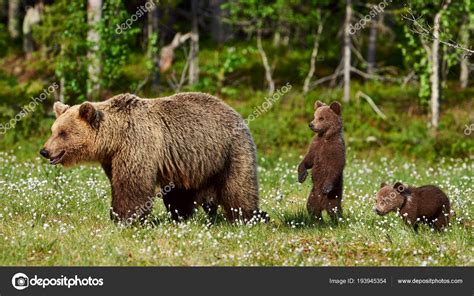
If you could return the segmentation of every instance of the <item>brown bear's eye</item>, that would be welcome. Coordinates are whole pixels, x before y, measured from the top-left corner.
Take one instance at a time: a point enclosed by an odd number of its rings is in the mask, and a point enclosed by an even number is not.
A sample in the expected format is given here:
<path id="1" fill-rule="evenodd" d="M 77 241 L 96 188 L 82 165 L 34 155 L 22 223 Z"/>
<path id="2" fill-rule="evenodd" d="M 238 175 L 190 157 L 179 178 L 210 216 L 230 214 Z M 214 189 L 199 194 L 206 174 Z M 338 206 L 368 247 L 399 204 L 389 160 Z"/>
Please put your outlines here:
<path id="1" fill-rule="evenodd" d="M 64 131 L 60 131 L 59 134 L 60 137 L 65 138 L 66 136 L 66 132 Z"/>
<path id="2" fill-rule="evenodd" d="M 320 117 L 319 120 L 322 121 L 325 119 L 322 117 Z"/>

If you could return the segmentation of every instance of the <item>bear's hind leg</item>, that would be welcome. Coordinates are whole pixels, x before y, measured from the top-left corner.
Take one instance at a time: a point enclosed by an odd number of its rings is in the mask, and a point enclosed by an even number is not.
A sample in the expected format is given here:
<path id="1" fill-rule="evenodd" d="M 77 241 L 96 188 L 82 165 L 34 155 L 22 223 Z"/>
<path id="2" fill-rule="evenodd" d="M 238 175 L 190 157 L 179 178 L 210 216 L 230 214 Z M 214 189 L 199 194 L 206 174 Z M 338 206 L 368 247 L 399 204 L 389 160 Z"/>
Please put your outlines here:
<path id="1" fill-rule="evenodd" d="M 179 188 L 176 188 L 163 195 L 163 201 L 168 211 L 171 215 L 172 219 L 175 221 L 185 220 L 192 216 L 196 207 L 195 200 L 196 194 L 194 190 L 187 190 Z"/>
<path id="2" fill-rule="evenodd" d="M 339 218 L 342 218 L 342 213 L 343 213 L 341 205 L 341 199 L 337 198 L 338 199 L 328 199 L 328 204 L 327 211 L 331 219 L 334 223 L 337 223 L 339 220 Z"/>
<path id="3" fill-rule="evenodd" d="M 217 203 L 222 206 L 226 220 L 233 222 L 240 220 L 246 222 L 250 221 L 258 212 L 258 188 L 256 176 L 249 174 L 253 172 L 253 168 L 241 169 L 232 168 L 224 176 L 219 185 L 215 185 L 218 190 Z"/>
<path id="4" fill-rule="evenodd" d="M 214 202 L 209 201 L 208 202 L 204 202 L 202 205 L 202 207 L 205 212 L 210 220 L 215 220 L 217 216 L 217 214 L 218 206 L 213 203 Z"/>
<path id="5" fill-rule="evenodd" d="M 445 213 L 443 210 L 438 216 L 432 225 L 436 230 L 440 231 L 445 229 L 449 223 L 449 214 L 445 215 Z"/>
<path id="6" fill-rule="evenodd" d="M 339 181 L 334 189 L 328 194 L 328 198 L 327 207 L 326 209 L 333 222 L 336 223 L 339 221 L 339 218 L 342 218 L 343 211 L 342 208 L 342 181 Z"/>
<path id="7" fill-rule="evenodd" d="M 313 188 L 308 198 L 307 205 L 307 209 L 310 215 L 320 221 L 322 221 L 322 210 L 325 208 L 324 201 L 326 198 L 324 194 L 318 190 L 316 190 Z"/>
<path id="8" fill-rule="evenodd" d="M 209 186 L 197 192 L 197 205 L 201 206 L 204 211 L 207 215 L 209 220 L 212 221 L 216 220 L 217 214 L 218 206 L 215 201 L 216 199 L 216 190 L 213 186 Z M 216 182 L 211 182 L 214 183 Z"/>
<path id="9" fill-rule="evenodd" d="M 222 206 L 226 219 L 231 222 L 235 222 L 239 220 L 246 222 L 250 221 L 257 212 L 258 210 L 258 196 L 253 190 L 249 190 L 244 186 L 251 186 L 244 183 L 239 182 L 239 180 L 229 178 L 224 184 L 220 191 L 219 202 Z"/>

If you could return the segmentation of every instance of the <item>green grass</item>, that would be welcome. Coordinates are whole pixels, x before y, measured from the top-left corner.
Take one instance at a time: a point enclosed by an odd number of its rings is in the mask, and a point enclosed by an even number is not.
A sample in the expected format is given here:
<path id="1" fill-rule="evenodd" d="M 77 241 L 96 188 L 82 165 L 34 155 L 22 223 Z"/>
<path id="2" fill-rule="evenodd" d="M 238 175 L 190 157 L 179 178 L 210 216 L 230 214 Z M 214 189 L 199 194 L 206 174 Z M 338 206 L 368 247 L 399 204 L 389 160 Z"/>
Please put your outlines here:
<path id="1" fill-rule="evenodd" d="M 312 183 L 308 179 L 304 185 L 297 184 L 295 169 L 299 159 L 297 153 L 286 155 L 284 159 L 259 158 L 261 208 L 271 215 L 271 223 L 246 225 L 231 225 L 221 218 L 211 225 L 200 210 L 190 221 L 176 224 L 170 221 L 160 200 L 156 200 L 153 218 L 156 223 L 140 227 L 120 227 L 109 221 L 110 187 L 104 174 L 98 166 L 82 166 L 69 170 L 51 166 L 43 160 L 22 152 L 22 147 L 10 152 L 0 152 L 0 265 L 252 265 L 474 265 L 473 220 L 474 202 L 473 198 L 474 164 L 472 160 L 443 159 L 436 163 L 415 161 L 402 157 L 374 159 L 370 161 L 354 158 L 352 151 L 348 150 L 349 159 L 345 172 L 344 217 L 337 225 L 330 223 L 327 215 L 324 222 L 313 221 L 306 213 L 305 204 Z M 374 195 L 382 181 L 392 182 L 398 180 L 417 185 L 430 183 L 439 185 L 449 196 L 456 215 L 447 231 L 438 234 L 423 226 L 416 234 L 395 215 L 380 217 L 373 213 Z M 20 159 L 14 155 L 23 155 Z"/>

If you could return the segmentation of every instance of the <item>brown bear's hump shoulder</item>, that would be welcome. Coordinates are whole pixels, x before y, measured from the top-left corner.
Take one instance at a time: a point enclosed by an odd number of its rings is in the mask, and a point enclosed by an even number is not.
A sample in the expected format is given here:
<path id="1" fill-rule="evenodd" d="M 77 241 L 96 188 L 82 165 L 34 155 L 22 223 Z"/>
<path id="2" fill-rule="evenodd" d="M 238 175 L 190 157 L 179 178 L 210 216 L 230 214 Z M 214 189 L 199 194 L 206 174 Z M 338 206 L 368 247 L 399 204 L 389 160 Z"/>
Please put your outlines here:
<path id="1" fill-rule="evenodd" d="M 113 97 L 109 99 L 109 102 L 111 111 L 116 111 L 120 112 L 123 111 L 129 111 L 134 108 L 141 104 L 143 100 L 136 96 L 128 93 L 124 93 L 126 94 L 121 94 Z"/>
<path id="2" fill-rule="evenodd" d="M 167 98 L 180 102 L 195 102 L 201 104 L 223 104 L 222 100 L 216 97 L 206 93 L 196 92 L 181 92 L 183 93 L 178 93 Z"/>

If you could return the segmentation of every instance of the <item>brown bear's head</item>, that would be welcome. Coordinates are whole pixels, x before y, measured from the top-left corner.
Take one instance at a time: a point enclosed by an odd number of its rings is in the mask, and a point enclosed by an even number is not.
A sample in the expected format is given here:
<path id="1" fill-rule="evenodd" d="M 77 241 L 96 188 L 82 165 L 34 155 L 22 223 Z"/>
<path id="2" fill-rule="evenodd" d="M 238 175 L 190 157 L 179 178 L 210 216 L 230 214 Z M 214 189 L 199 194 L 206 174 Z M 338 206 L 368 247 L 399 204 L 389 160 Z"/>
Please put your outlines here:
<path id="1" fill-rule="evenodd" d="M 52 134 L 45 144 L 43 148 L 40 152 L 42 156 L 49 159 L 51 164 L 61 164 L 65 166 L 70 166 L 82 161 L 87 161 L 94 160 L 94 140 L 101 120 L 103 116 L 102 112 L 96 110 L 92 104 L 87 102 L 80 105 L 76 105 L 71 107 L 57 101 L 54 105 L 54 111 L 56 115 L 56 120 L 51 128 Z"/>
<path id="2" fill-rule="evenodd" d="M 411 193 L 409 189 L 406 186 L 399 182 L 398 182 L 393 185 L 388 185 L 384 183 L 381 184 L 381 189 L 377 192 L 376 197 L 376 205 L 374 210 L 377 214 L 382 216 L 390 212 L 395 211 L 403 207 L 406 200 Z"/>
<path id="3" fill-rule="evenodd" d="M 338 102 L 334 102 L 329 106 L 328 106 L 319 101 L 317 101 L 314 106 L 315 110 L 313 122 L 310 122 L 309 127 L 316 133 L 320 136 L 328 136 L 339 133 L 342 128 L 341 110 L 341 106 Z"/>

